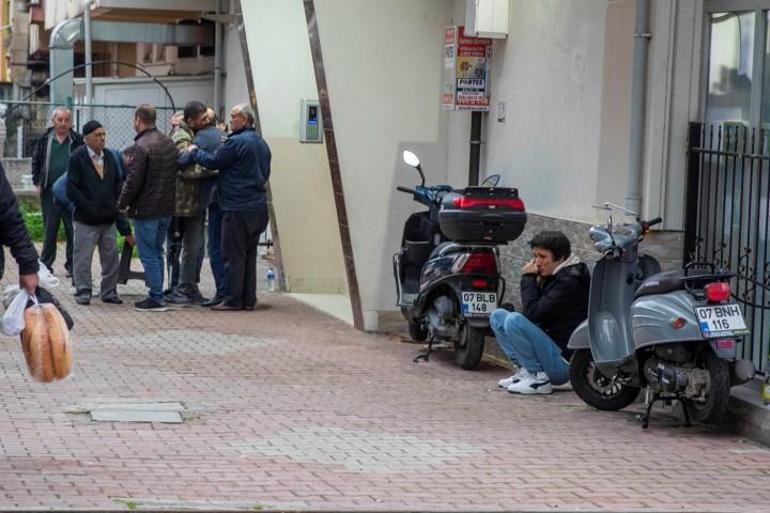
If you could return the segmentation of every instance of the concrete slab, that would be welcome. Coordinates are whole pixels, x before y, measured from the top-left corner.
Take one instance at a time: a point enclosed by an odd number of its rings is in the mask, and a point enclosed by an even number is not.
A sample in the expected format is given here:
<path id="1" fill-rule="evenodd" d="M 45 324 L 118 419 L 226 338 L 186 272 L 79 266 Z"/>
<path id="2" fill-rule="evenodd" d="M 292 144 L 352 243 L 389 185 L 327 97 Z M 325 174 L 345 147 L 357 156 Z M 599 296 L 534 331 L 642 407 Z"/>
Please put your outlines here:
<path id="1" fill-rule="evenodd" d="M 120 409 L 97 409 L 90 412 L 91 419 L 96 422 L 129 422 L 172 423 L 182 423 L 183 419 L 180 413 L 175 411 L 126 410 Z"/>

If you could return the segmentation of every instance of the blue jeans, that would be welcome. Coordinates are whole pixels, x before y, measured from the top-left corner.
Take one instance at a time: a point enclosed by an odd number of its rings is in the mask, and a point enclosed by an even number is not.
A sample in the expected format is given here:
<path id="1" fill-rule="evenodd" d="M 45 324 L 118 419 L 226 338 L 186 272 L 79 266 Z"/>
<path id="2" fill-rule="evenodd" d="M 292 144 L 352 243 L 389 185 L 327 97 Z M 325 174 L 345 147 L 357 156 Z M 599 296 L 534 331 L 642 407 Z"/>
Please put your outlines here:
<path id="1" fill-rule="evenodd" d="M 566 383 L 569 379 L 569 365 L 562 357 L 561 350 L 551 338 L 522 314 L 501 309 L 495 309 L 490 318 L 490 324 L 501 349 L 510 360 L 516 365 L 522 367 L 531 373 L 544 372 L 548 375 L 553 384 L 558 385 Z"/>
<path id="2" fill-rule="evenodd" d="M 208 207 L 208 249 L 210 264 L 216 287 L 216 295 L 222 297 L 227 296 L 227 276 L 224 265 L 221 246 L 222 240 L 222 221 L 223 213 L 217 204 L 213 204 Z"/>
<path id="3" fill-rule="evenodd" d="M 149 290 L 149 297 L 162 304 L 164 300 L 163 292 L 164 272 L 164 245 L 171 220 L 169 216 L 150 219 L 136 219 L 134 223 L 137 246 L 145 274 L 145 283 Z"/>

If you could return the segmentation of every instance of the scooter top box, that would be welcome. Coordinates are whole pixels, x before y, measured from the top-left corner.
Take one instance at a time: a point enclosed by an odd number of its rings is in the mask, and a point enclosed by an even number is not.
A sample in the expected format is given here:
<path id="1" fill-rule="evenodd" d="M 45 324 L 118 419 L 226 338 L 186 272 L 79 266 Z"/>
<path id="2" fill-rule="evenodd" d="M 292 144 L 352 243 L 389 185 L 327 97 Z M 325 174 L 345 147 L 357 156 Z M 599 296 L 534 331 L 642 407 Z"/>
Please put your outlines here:
<path id="1" fill-rule="evenodd" d="M 470 187 L 449 193 L 443 198 L 439 213 L 439 224 L 444 235 L 449 239 L 460 242 L 479 242 L 497 244 L 503 244 L 517 239 L 523 231 L 526 223 L 525 207 L 515 188 L 490 187 Z"/>

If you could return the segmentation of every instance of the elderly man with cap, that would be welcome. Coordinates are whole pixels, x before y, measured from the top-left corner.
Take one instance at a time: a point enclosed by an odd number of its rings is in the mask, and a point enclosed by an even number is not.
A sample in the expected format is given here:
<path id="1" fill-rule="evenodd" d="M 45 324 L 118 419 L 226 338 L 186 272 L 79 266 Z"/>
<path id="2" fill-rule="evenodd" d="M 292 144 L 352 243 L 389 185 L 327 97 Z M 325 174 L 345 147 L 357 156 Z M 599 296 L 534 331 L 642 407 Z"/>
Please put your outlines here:
<path id="1" fill-rule="evenodd" d="M 119 265 L 119 255 L 117 247 L 116 222 L 120 215 L 117 206 L 123 183 L 118 161 L 112 156 L 107 156 L 105 152 L 106 133 L 104 127 L 97 121 L 89 121 L 82 128 L 85 142 L 85 146 L 79 148 L 70 156 L 69 170 L 67 180 L 67 196 L 74 204 L 73 220 L 74 230 L 74 270 L 73 275 L 76 292 L 75 297 L 77 303 L 83 305 L 90 304 L 92 283 L 91 267 L 94 250 L 98 246 L 102 271 L 100 294 L 102 302 L 121 305 L 122 301 L 117 294 L 117 288 Z M 126 234 L 129 244 L 133 242 L 130 232 Z"/>

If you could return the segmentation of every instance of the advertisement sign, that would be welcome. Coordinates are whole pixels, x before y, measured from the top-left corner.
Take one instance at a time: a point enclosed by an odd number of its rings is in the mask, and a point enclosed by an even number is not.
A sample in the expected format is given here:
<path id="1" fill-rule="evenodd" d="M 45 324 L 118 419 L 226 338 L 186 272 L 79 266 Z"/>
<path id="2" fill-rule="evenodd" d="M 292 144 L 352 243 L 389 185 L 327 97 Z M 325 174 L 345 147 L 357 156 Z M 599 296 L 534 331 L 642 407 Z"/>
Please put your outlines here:
<path id="1" fill-rule="evenodd" d="M 443 86 L 442 97 L 442 105 L 445 110 L 455 110 L 488 111 L 490 96 L 489 64 L 491 56 L 491 48 L 492 40 L 487 38 L 465 37 L 463 26 L 450 26 L 445 29 Z"/>

